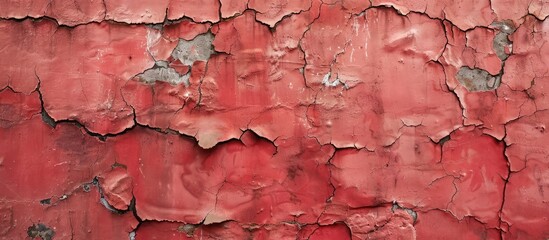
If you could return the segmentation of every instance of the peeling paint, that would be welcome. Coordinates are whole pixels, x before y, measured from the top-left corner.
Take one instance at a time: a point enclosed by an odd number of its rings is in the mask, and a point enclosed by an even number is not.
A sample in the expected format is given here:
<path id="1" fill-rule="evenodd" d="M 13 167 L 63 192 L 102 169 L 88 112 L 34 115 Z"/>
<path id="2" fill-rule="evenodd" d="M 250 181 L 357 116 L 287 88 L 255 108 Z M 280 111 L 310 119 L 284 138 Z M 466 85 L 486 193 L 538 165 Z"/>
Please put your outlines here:
<path id="1" fill-rule="evenodd" d="M 0 239 L 332 239 L 549 239 L 548 181 L 549 71 L 549 4 L 544 1 L 472 1 L 381 0 L 363 1 L 310 0 L 302 1 L 164 0 L 122 1 L 0 0 L 0 115 Z"/>

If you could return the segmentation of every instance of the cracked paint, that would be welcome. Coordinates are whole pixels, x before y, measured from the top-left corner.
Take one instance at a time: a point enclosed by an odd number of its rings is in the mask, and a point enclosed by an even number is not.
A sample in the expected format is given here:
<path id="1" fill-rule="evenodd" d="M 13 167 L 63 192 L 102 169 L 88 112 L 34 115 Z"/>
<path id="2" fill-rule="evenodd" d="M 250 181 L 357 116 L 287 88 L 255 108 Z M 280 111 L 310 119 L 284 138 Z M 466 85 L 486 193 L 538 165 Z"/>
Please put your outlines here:
<path id="1" fill-rule="evenodd" d="M 410 239 L 549 239 L 549 188 L 548 113 L 549 3 L 543 0 L 461 0 L 457 1 L 347 0 L 160 0 L 74 0 L 0 0 L 0 115 L 0 239 Z"/>

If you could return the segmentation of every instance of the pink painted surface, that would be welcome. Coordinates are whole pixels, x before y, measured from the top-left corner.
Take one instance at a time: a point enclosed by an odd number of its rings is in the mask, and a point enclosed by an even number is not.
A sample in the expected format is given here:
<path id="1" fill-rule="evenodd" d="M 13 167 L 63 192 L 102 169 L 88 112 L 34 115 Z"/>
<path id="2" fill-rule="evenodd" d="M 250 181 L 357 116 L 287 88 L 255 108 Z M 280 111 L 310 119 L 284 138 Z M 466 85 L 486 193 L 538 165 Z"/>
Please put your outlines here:
<path id="1" fill-rule="evenodd" d="M 549 130 L 549 65 L 549 4 L 545 1 L 450 1 L 266 0 L 62 1 L 0 0 L 0 193 L 0 239 L 424 239 L 549 239 Z"/>

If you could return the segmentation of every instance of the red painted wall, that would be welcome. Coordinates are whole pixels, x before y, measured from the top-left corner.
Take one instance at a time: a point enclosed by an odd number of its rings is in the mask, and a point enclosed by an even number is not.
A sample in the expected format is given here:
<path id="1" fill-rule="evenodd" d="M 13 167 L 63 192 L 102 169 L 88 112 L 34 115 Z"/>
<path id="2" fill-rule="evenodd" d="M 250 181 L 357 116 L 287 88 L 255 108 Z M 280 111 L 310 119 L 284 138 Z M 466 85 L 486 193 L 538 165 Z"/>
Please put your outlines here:
<path id="1" fill-rule="evenodd" d="M 0 239 L 412 239 L 549 239 L 549 136 L 546 130 L 549 120 L 549 3 L 542 0 L 441 0 L 271 0 L 74 0 L 0 0 Z"/>

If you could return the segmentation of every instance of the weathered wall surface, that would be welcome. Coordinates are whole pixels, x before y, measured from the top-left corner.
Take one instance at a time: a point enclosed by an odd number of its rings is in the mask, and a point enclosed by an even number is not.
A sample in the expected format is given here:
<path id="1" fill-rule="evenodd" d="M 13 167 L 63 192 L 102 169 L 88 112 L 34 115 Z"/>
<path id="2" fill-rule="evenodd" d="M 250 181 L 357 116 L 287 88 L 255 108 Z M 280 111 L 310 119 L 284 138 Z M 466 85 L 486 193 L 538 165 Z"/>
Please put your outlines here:
<path id="1" fill-rule="evenodd" d="M 0 239 L 354 239 L 549 239 L 549 136 L 545 130 L 549 123 L 549 3 L 545 0 L 368 0 L 248 0 L 0 0 Z"/>

